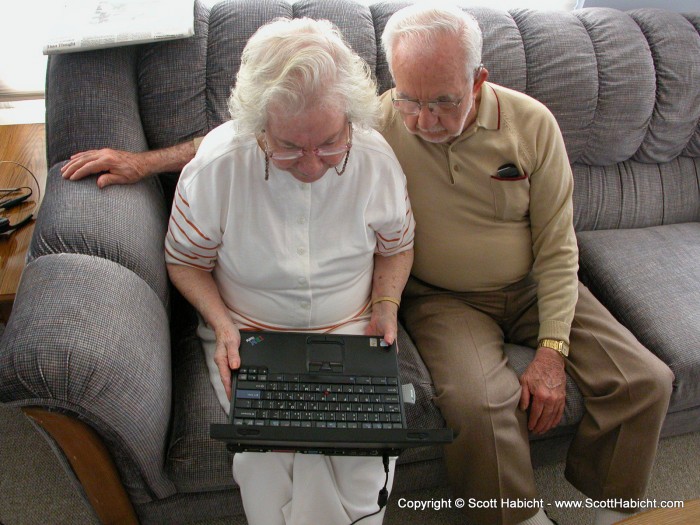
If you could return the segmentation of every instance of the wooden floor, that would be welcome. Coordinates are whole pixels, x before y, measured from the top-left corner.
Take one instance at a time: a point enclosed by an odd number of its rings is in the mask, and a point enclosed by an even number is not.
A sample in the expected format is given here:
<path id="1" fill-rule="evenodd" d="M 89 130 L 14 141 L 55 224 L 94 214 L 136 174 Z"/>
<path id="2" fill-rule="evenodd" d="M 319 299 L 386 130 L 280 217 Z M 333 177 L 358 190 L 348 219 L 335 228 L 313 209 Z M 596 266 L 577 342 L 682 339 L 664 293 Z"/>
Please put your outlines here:
<path id="1" fill-rule="evenodd" d="M 8 210 L 0 210 L 0 215 L 9 219 L 11 224 L 16 224 L 29 215 L 35 215 L 38 210 L 40 195 L 43 196 L 47 171 L 44 123 L 0 125 L 0 188 L 32 187 L 33 195 L 25 202 Z M 26 254 L 34 227 L 33 221 L 15 232 L 0 234 L 0 322 L 6 322 L 25 262 Z"/>

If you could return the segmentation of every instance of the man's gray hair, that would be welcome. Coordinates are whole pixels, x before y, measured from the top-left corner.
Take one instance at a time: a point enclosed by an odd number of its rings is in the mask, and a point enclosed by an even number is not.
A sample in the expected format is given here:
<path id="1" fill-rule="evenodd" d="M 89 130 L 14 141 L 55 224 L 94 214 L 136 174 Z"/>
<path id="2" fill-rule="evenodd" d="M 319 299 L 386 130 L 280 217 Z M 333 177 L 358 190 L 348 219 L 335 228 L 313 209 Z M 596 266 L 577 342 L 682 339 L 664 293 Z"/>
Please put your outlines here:
<path id="1" fill-rule="evenodd" d="M 377 122 L 379 111 L 376 83 L 366 62 L 345 43 L 338 29 L 329 20 L 295 19 L 278 19 L 259 28 L 246 44 L 236 82 L 228 102 L 229 111 L 236 122 L 237 132 L 241 134 L 261 132 L 265 128 L 270 109 L 289 117 L 320 108 L 330 108 L 342 110 L 351 122 L 363 128 L 373 127 Z"/>
<path id="2" fill-rule="evenodd" d="M 405 39 L 409 39 L 414 49 L 428 49 L 433 46 L 436 37 L 444 35 L 453 36 L 461 49 L 465 58 L 466 74 L 471 81 L 474 73 L 481 64 L 482 46 L 482 33 L 477 21 L 474 17 L 457 6 L 447 4 L 433 7 L 417 4 L 399 10 L 391 16 L 387 23 L 381 38 L 383 48 L 385 52 L 390 71 L 393 77 L 393 52 L 397 44 Z"/>

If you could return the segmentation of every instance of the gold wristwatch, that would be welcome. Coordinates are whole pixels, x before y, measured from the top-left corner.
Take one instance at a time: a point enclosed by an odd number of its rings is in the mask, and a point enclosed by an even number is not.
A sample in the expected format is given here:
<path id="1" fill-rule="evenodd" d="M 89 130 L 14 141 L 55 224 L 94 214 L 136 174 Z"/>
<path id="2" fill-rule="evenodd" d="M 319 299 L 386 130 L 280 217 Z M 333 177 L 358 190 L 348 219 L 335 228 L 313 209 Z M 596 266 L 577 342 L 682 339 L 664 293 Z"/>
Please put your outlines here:
<path id="1" fill-rule="evenodd" d="M 561 340 L 545 338 L 538 341 L 538 348 L 543 347 L 552 349 L 556 351 L 566 358 L 569 354 L 569 345 Z"/>

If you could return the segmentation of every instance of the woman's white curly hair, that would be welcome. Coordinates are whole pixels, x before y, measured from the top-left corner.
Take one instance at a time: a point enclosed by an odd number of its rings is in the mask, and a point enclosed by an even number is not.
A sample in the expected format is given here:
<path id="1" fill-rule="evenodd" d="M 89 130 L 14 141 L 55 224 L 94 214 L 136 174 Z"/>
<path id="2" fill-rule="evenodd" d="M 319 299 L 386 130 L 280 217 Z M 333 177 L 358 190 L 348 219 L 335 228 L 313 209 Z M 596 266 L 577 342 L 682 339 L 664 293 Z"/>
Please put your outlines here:
<path id="1" fill-rule="evenodd" d="M 242 54 L 242 63 L 237 75 L 237 79 L 227 104 L 239 134 L 258 133 L 265 129 L 270 110 L 289 117 L 308 111 L 330 108 L 341 110 L 353 124 L 362 128 L 373 127 L 377 122 L 379 111 L 376 83 L 367 63 L 345 43 L 338 29 L 329 20 L 295 19 L 278 19 L 259 28 L 248 42 Z"/>

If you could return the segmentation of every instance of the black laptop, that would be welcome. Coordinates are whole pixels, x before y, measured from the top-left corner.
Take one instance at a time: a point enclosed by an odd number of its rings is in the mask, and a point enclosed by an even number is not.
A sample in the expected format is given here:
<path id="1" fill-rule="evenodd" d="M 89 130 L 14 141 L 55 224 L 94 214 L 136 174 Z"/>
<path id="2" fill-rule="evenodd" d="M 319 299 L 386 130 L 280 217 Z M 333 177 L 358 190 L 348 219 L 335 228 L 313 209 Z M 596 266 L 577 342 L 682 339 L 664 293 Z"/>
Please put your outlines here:
<path id="1" fill-rule="evenodd" d="M 288 451 L 334 455 L 397 456 L 402 449 L 452 442 L 453 431 L 447 428 L 431 429 L 407 428 L 402 387 L 400 382 L 396 344 L 388 345 L 381 337 L 290 332 L 241 332 L 241 367 L 233 372 L 232 397 L 229 423 L 211 425 L 210 432 L 212 438 L 225 441 L 230 451 Z"/>

